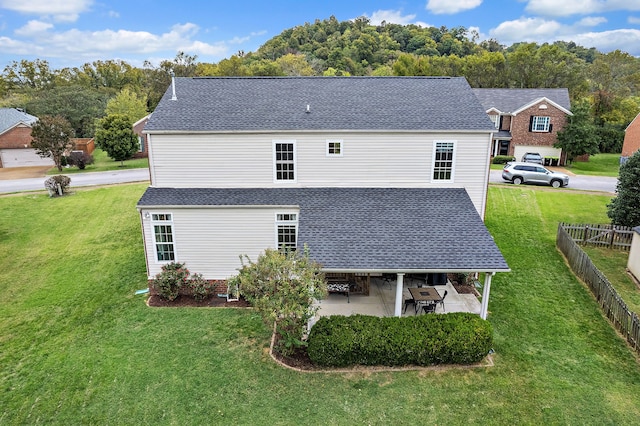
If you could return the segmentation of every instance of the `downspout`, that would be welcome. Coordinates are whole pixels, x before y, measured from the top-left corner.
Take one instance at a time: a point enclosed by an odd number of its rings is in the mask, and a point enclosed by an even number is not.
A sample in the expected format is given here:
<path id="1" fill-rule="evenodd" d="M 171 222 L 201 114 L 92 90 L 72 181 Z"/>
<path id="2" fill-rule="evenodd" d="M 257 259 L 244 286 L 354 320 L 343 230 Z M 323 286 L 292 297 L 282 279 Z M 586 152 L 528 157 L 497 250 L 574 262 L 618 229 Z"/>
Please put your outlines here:
<path id="1" fill-rule="evenodd" d="M 485 276 L 485 280 L 483 288 L 482 302 L 480 315 L 482 319 L 487 319 L 488 308 L 488 304 L 490 291 L 490 287 L 493 275 L 496 273 L 494 272 L 488 272 Z"/>

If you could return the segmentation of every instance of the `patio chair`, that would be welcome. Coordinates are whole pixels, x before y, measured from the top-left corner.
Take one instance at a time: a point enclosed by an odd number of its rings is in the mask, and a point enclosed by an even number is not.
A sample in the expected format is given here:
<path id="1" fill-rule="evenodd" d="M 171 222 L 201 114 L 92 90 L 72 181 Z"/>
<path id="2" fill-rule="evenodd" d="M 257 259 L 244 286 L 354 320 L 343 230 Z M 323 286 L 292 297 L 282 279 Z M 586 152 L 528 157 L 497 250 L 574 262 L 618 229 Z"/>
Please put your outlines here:
<path id="1" fill-rule="evenodd" d="M 435 313 L 437 303 L 427 303 L 422 305 L 422 309 L 423 313 Z"/>
<path id="2" fill-rule="evenodd" d="M 404 301 L 404 309 L 403 313 L 406 313 L 407 307 L 410 305 L 414 305 L 415 308 L 415 300 L 412 298 L 405 298 Z"/>
<path id="3" fill-rule="evenodd" d="M 438 303 L 442 306 L 443 312 L 445 311 L 444 302 L 445 299 L 448 293 L 448 289 L 447 291 L 446 289 L 442 297 L 442 298 Z"/>

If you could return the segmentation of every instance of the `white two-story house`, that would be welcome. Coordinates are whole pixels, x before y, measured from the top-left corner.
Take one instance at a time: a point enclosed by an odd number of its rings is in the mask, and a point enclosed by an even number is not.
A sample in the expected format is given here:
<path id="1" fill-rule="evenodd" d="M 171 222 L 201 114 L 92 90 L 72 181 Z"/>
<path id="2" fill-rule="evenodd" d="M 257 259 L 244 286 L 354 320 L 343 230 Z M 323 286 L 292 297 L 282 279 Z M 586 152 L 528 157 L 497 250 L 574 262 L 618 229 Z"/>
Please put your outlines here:
<path id="1" fill-rule="evenodd" d="M 268 247 L 308 248 L 312 258 L 320 263 L 326 273 L 396 274 L 397 282 L 395 313 L 399 316 L 404 273 L 486 272 L 482 312 L 485 318 L 492 274 L 510 270 L 483 222 L 486 203 L 492 135 L 495 128 L 464 78 L 428 77 L 284 77 L 280 78 L 175 78 L 144 128 L 147 135 L 151 185 L 138 203 L 142 225 L 149 280 L 169 261 L 185 262 L 190 270 L 212 280 L 225 280 L 236 274 L 243 254 L 253 259 Z"/>

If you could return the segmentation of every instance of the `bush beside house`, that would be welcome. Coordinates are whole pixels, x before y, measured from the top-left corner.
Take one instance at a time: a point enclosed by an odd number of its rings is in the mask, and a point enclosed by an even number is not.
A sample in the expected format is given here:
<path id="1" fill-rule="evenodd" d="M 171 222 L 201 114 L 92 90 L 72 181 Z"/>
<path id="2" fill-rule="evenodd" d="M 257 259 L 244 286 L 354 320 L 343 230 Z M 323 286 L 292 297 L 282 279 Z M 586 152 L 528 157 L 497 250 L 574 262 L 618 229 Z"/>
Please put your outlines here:
<path id="1" fill-rule="evenodd" d="M 358 365 L 384 365 L 388 366 L 450 364 L 472 364 L 480 361 L 488 354 L 493 345 L 491 324 L 472 313 L 449 313 L 438 315 L 426 315 L 407 317 L 377 317 L 361 315 L 322 317 L 311 329 L 308 340 L 308 354 L 313 363 L 320 366 L 343 367 Z"/>

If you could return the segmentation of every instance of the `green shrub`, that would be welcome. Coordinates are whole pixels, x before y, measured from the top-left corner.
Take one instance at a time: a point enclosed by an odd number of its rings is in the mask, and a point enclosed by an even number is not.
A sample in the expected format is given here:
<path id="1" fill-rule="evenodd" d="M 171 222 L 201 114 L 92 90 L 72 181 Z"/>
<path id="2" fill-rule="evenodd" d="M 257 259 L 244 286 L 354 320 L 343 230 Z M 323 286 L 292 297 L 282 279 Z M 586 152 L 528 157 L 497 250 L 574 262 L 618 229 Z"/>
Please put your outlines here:
<path id="1" fill-rule="evenodd" d="M 203 300 L 211 294 L 212 285 L 208 281 L 204 279 L 202 275 L 198 273 L 194 273 L 188 281 L 187 284 L 191 291 L 192 295 L 194 299 L 199 301 Z"/>
<path id="2" fill-rule="evenodd" d="M 45 188 L 49 191 L 50 196 L 62 196 L 67 190 L 72 180 L 68 176 L 62 175 L 55 175 L 45 180 L 44 184 Z"/>
<path id="3" fill-rule="evenodd" d="M 161 272 L 156 275 L 152 283 L 153 287 L 159 296 L 170 301 L 175 300 L 178 295 L 180 290 L 186 283 L 190 273 L 183 263 L 172 262 L 162 266 Z"/>
<path id="4" fill-rule="evenodd" d="M 425 315 L 399 318 L 395 317 L 377 317 L 360 315 L 323 317 L 312 327 L 308 340 L 308 355 L 315 364 L 321 366 L 343 367 L 355 365 L 381 365 L 390 366 L 413 365 L 454 364 L 468 364 L 478 362 L 487 355 L 492 346 L 492 328 L 489 322 L 474 314 L 466 313 L 450 313 Z"/>
<path id="5" fill-rule="evenodd" d="M 492 161 L 493 164 L 505 164 L 512 161 L 515 161 L 515 158 L 511 156 L 495 156 Z"/>

